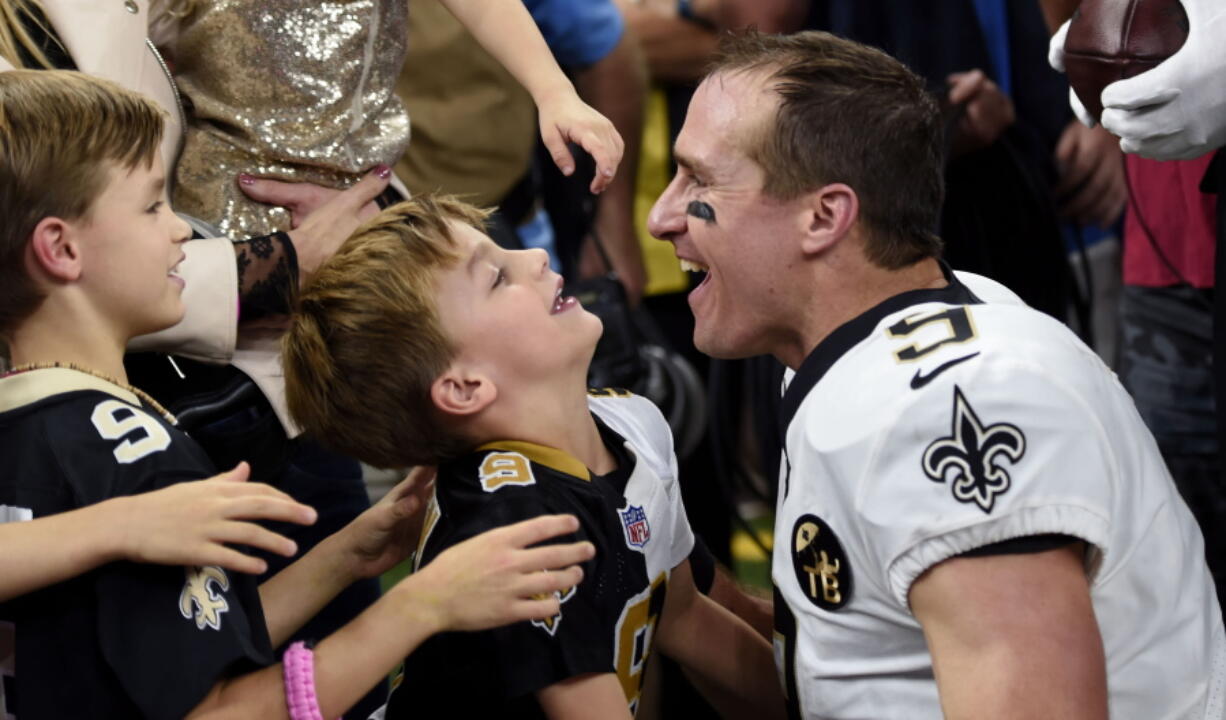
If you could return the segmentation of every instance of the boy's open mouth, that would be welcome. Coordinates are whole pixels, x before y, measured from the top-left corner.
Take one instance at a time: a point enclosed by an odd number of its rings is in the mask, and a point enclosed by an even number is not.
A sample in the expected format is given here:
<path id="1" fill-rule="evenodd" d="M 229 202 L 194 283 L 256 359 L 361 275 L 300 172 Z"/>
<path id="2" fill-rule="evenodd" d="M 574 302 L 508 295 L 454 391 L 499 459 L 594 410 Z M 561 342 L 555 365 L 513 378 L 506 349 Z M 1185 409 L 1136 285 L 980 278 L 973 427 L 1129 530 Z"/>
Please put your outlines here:
<path id="1" fill-rule="evenodd" d="M 578 300 L 573 296 L 563 296 L 560 284 L 555 294 L 553 305 L 552 305 L 550 312 L 551 315 L 560 313 L 579 305 Z"/>

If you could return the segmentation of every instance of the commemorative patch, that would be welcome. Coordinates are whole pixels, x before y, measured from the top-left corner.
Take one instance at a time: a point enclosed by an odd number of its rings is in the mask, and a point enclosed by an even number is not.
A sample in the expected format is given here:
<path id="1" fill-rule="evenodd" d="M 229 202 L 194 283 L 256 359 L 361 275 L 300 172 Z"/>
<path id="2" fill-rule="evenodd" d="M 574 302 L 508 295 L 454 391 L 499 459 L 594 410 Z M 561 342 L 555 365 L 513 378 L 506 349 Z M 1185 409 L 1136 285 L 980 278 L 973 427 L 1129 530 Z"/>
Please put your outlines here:
<path id="1" fill-rule="evenodd" d="M 839 540 L 827 523 L 815 515 L 807 514 L 797 519 L 791 536 L 792 544 L 791 552 L 795 574 L 802 591 L 811 603 L 825 611 L 835 611 L 844 607 L 851 598 L 853 590 L 853 578 L 852 569 Z"/>
<path id="2" fill-rule="evenodd" d="M 635 506 L 628 503 L 626 508 L 618 510 L 623 526 L 625 538 L 628 546 L 634 549 L 642 550 L 650 540 L 651 532 L 646 513 L 641 506 Z"/>
<path id="3" fill-rule="evenodd" d="M 973 503 L 988 515 L 992 511 L 996 498 L 1009 490 L 1011 485 L 1010 474 L 999 464 L 1006 459 L 1013 466 L 1024 456 L 1026 443 L 1024 435 L 1014 424 L 1002 422 L 984 426 L 959 388 L 955 385 L 951 434 L 937 439 L 926 448 L 922 458 L 922 470 L 932 482 L 943 483 L 949 480 L 954 498 L 962 503 Z"/>

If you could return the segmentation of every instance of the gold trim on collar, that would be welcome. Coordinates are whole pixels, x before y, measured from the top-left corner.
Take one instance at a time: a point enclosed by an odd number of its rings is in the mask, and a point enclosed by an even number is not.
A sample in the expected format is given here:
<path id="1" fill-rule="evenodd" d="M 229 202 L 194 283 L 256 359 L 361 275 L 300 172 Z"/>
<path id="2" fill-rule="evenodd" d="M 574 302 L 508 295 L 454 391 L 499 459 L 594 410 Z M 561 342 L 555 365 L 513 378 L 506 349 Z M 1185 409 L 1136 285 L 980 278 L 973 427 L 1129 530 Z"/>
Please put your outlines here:
<path id="1" fill-rule="evenodd" d="M 494 441 L 478 446 L 477 451 L 500 450 L 520 453 L 533 462 L 540 464 L 562 473 L 573 476 L 586 481 L 591 481 L 591 474 L 587 467 L 575 457 L 561 450 L 540 445 L 525 441 Z"/>
<path id="2" fill-rule="evenodd" d="M 8 377 L 0 378 L 0 412 L 5 412 L 19 408 L 59 394 L 83 390 L 93 390 L 106 393 L 137 407 L 141 407 L 140 401 L 136 395 L 112 383 L 97 377 L 67 368 L 46 368 L 21 372 Z"/>

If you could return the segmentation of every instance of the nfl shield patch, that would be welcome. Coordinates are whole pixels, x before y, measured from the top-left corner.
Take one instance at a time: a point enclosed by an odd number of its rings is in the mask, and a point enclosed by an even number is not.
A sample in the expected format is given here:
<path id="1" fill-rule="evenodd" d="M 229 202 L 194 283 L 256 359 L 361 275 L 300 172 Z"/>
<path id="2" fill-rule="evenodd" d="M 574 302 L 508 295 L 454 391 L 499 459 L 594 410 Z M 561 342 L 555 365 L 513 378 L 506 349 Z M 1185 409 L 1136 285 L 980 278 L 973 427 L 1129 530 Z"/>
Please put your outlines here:
<path id="1" fill-rule="evenodd" d="M 650 539 L 650 529 L 646 514 L 642 507 L 628 504 L 626 508 L 618 510 L 623 526 L 628 547 L 642 550 Z"/>

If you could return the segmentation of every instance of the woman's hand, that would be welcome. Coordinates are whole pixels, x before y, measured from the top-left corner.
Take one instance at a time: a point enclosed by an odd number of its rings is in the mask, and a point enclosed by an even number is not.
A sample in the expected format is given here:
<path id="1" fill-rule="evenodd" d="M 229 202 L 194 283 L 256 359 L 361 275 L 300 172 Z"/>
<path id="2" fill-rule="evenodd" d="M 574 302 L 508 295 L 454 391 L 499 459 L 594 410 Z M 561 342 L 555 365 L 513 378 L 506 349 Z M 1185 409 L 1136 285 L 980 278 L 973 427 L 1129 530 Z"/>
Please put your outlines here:
<path id="1" fill-rule="evenodd" d="M 291 229 L 288 233 L 294 246 L 298 261 L 300 280 L 304 280 L 337 251 L 361 224 L 374 217 L 380 210 L 373 201 L 386 189 L 391 177 L 391 169 L 381 164 L 369 172 L 358 182 L 346 190 L 326 188 L 308 183 L 294 183 L 258 178 L 245 174 L 239 176 L 239 184 L 244 193 L 253 200 L 286 208 L 291 214 Z"/>

